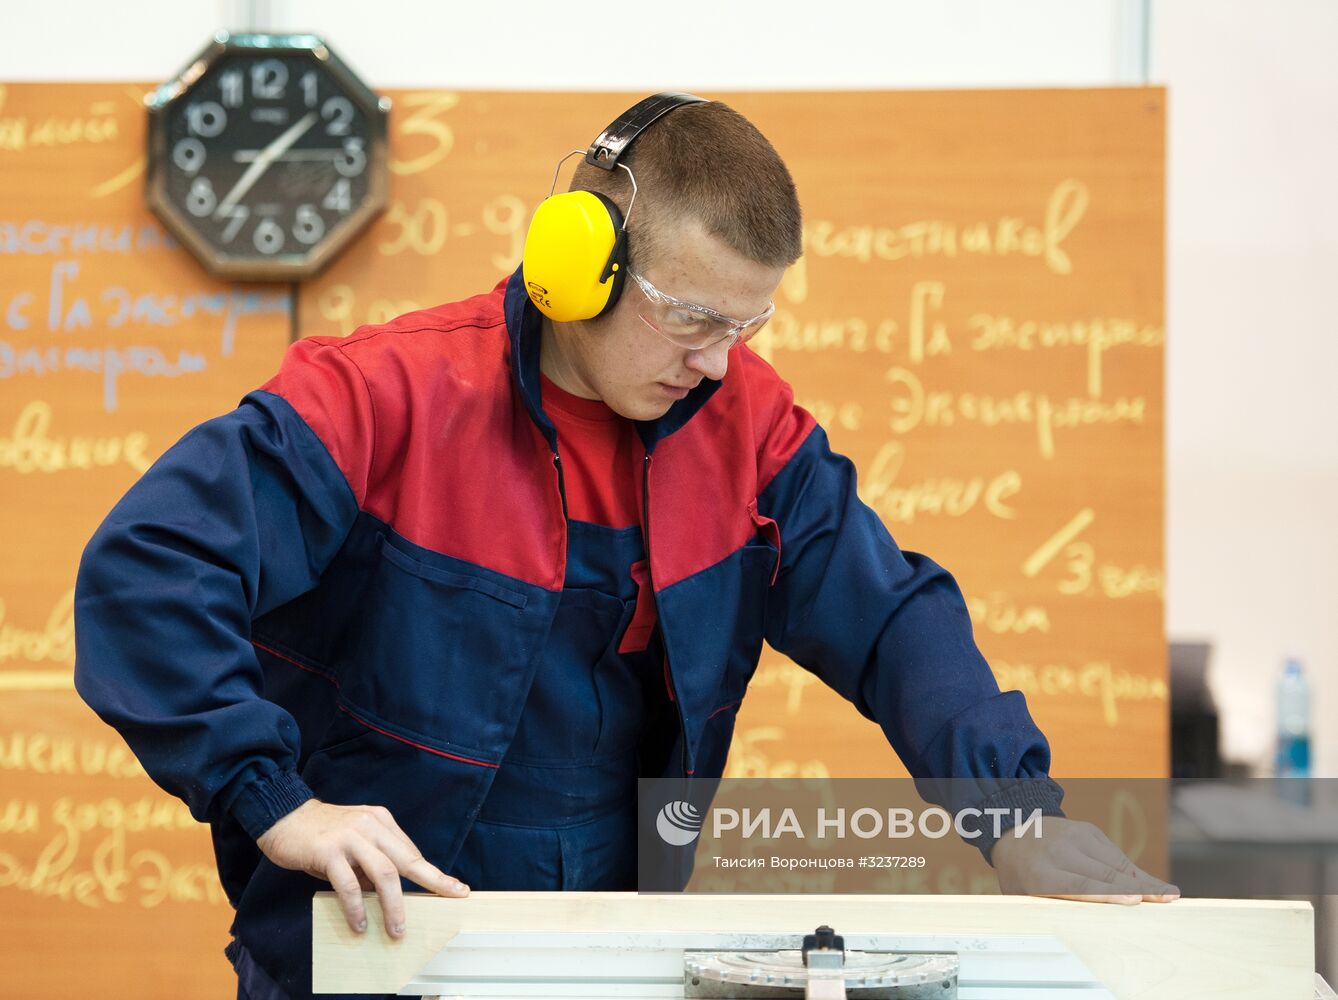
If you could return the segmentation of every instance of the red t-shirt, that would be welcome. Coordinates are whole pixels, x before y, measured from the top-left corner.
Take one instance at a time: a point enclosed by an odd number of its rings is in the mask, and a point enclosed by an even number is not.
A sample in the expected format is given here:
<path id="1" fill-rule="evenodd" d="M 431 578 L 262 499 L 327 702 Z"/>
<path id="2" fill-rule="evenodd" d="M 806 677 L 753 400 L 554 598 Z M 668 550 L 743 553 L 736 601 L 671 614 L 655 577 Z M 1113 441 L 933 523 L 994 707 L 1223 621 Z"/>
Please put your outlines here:
<path id="1" fill-rule="evenodd" d="M 544 410 L 557 427 L 569 518 L 616 529 L 641 525 L 640 488 L 644 451 L 633 422 L 618 415 L 602 401 L 579 397 L 560 388 L 547 377 L 541 375 L 541 393 Z"/>

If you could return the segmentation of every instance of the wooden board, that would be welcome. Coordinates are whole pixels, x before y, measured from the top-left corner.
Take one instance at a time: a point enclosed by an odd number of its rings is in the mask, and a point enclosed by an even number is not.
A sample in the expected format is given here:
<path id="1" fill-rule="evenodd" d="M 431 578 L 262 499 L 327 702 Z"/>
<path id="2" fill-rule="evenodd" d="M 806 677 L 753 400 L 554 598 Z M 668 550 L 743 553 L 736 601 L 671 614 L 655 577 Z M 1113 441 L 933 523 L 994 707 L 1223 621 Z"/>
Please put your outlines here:
<path id="1" fill-rule="evenodd" d="M 369 931 L 359 936 L 349 930 L 333 893 L 318 894 L 313 903 L 313 985 L 316 992 L 394 992 L 406 983 L 461 931 L 566 931 L 807 933 L 824 922 L 843 934 L 918 935 L 1044 935 L 1056 937 L 1120 1000 L 1256 1000 L 1309 1000 L 1313 994 L 1313 913 L 1308 903 L 1273 901 L 1188 900 L 1131 907 L 1020 897 L 919 897 L 642 895 L 613 893 L 477 893 L 459 901 L 417 894 L 406 899 L 406 935 L 394 942 L 385 934 L 374 897 L 368 896 Z"/>
<path id="2" fill-rule="evenodd" d="M 771 138 L 793 169 L 807 216 L 807 255 L 781 286 L 777 317 L 757 342 L 862 469 L 865 494 L 904 546 L 928 552 L 957 573 L 1001 684 L 1022 689 L 1052 741 L 1058 775 L 1166 774 L 1166 694 L 1162 618 L 1162 273 L 1164 92 L 1154 89 L 1119 90 L 724 95 Z M 0 84 L 0 505 L 0 933 L 14 995 L 38 999 L 97 989 L 135 973 L 143 997 L 222 996 L 231 977 L 219 953 L 231 918 L 212 870 L 207 832 L 155 787 L 72 691 L 71 591 L 79 554 L 95 526 L 146 466 L 192 425 L 226 410 L 272 373 L 292 335 L 349 333 L 357 324 L 487 289 L 516 265 L 528 218 L 562 152 L 583 144 L 639 95 L 392 92 L 392 207 L 345 258 L 294 297 L 287 287 L 231 286 L 211 280 L 167 237 L 142 202 L 144 97 L 149 84 Z M 731 775 L 882 775 L 902 772 L 877 730 L 794 666 L 768 652 L 741 715 Z M 77 968 L 65 967 L 70 939 L 90 943 Z M 1061 426 L 1073 398 L 1075 418 L 1095 423 Z"/>

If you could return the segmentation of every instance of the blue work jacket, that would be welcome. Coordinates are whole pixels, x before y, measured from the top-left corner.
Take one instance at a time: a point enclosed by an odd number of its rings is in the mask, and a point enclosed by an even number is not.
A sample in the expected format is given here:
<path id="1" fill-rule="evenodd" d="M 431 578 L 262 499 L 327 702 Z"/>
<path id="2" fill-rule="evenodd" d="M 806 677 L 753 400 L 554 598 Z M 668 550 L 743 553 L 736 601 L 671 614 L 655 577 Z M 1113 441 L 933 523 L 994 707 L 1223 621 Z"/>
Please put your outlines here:
<path id="1" fill-rule="evenodd" d="M 212 826 L 220 877 L 238 911 L 230 954 L 253 998 L 310 992 L 310 895 L 322 883 L 272 866 L 256 849 L 254 839 L 306 799 L 386 806 L 428 859 L 449 872 L 511 741 L 562 596 L 568 527 L 556 433 L 539 401 L 540 319 L 516 274 L 490 293 L 360 329 L 347 338 L 307 338 L 289 348 L 278 374 L 229 413 L 190 430 L 115 506 L 83 553 L 75 599 L 78 692 L 127 739 L 153 778 Z M 1018 692 L 1001 693 L 974 642 L 965 604 L 952 576 L 927 558 L 900 550 L 880 520 L 857 496 L 855 471 L 764 359 L 740 345 L 722 382 L 705 380 L 658 420 L 640 423 L 645 546 L 664 656 L 663 683 L 678 719 L 659 776 L 720 776 L 738 711 L 765 641 L 811 671 L 881 727 L 898 755 L 916 778 L 1030 779 L 1047 774 L 1050 751 Z M 1031 781 L 995 796 L 996 804 L 1058 807 L 1059 787 Z"/>

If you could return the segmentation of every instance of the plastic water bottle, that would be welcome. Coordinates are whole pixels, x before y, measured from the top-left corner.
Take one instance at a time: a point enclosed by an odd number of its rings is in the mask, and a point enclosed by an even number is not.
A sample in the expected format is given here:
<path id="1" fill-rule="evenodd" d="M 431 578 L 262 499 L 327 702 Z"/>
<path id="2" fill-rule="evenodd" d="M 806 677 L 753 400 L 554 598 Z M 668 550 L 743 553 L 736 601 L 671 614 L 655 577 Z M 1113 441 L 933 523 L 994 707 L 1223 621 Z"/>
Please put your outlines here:
<path id="1" fill-rule="evenodd" d="M 1310 735 L 1310 690 L 1299 661 L 1293 658 L 1287 660 L 1277 688 L 1277 710 L 1278 714 L 1276 776 L 1280 778 L 1308 779 L 1311 774 Z M 1303 781 L 1281 783 L 1295 786 L 1298 791 L 1308 783 Z"/>

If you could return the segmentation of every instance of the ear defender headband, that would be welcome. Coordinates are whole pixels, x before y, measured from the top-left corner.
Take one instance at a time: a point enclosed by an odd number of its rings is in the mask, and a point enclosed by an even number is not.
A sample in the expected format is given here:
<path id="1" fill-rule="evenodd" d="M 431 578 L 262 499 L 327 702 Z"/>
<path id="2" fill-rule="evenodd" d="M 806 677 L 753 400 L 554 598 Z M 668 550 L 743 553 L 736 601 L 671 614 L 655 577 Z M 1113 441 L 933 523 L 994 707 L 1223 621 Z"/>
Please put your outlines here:
<path id="1" fill-rule="evenodd" d="M 591 319 L 607 313 L 619 299 L 626 271 L 627 229 L 637 194 L 635 176 L 619 159 L 638 136 L 660 117 L 685 104 L 704 102 L 703 98 L 683 93 L 665 92 L 646 98 L 623 113 L 600 134 L 586 151 L 574 150 L 562 158 L 555 169 L 550 195 L 539 205 L 529 227 L 523 251 L 522 274 L 530 298 L 542 313 L 559 323 Z M 627 171 L 633 187 L 626 220 L 613 201 L 599 193 L 576 191 L 555 194 L 558 174 L 566 160 L 583 152 L 585 163 L 610 172 L 618 168 Z"/>

